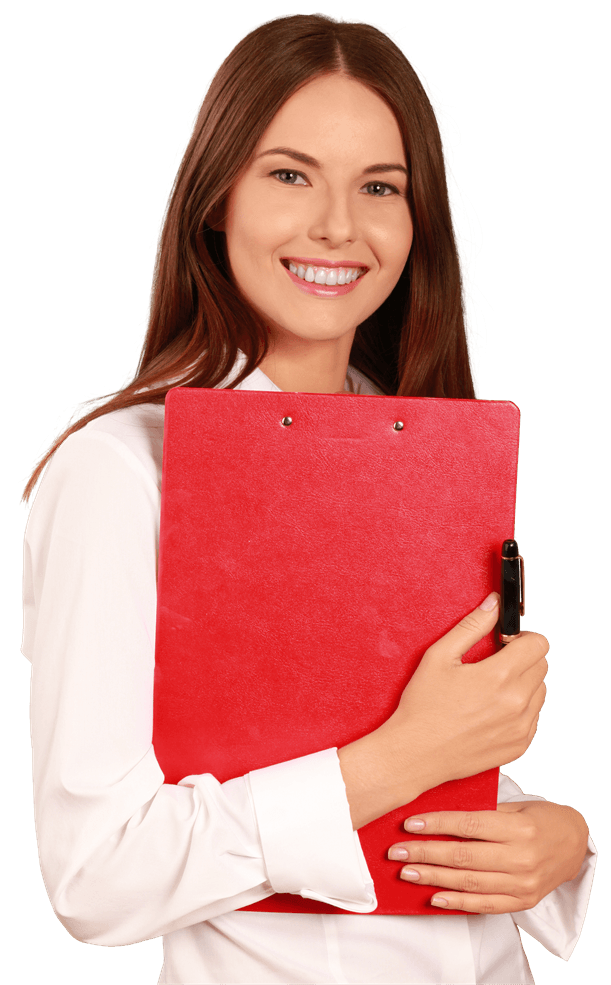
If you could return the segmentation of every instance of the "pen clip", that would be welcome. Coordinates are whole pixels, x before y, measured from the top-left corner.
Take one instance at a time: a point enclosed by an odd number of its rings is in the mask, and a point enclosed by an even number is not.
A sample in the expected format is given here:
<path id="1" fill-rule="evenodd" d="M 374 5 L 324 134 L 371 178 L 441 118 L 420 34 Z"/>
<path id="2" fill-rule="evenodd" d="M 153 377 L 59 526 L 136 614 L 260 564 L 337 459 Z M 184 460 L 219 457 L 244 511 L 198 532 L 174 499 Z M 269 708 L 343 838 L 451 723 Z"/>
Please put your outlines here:
<path id="1" fill-rule="evenodd" d="M 520 563 L 520 615 L 524 617 L 525 611 L 525 571 L 524 560 L 522 556 L 518 555 Z"/>

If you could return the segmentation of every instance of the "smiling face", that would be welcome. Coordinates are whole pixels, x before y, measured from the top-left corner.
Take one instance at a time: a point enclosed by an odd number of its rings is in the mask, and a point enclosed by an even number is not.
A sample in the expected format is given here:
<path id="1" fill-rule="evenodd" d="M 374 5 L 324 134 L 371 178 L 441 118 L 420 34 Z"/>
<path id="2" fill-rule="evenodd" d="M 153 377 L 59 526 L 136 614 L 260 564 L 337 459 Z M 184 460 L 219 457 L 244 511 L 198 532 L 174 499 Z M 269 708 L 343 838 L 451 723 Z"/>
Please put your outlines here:
<path id="1" fill-rule="evenodd" d="M 282 106 L 258 144 L 250 164 L 229 193 L 221 227 L 226 233 L 227 255 L 234 280 L 249 302 L 263 315 L 276 345 L 292 340 L 339 341 L 348 354 L 356 327 L 378 308 L 395 287 L 410 252 L 413 230 L 406 197 L 407 180 L 405 155 L 398 125 L 388 105 L 367 87 L 350 78 L 335 74 L 317 78 L 300 89 Z"/>

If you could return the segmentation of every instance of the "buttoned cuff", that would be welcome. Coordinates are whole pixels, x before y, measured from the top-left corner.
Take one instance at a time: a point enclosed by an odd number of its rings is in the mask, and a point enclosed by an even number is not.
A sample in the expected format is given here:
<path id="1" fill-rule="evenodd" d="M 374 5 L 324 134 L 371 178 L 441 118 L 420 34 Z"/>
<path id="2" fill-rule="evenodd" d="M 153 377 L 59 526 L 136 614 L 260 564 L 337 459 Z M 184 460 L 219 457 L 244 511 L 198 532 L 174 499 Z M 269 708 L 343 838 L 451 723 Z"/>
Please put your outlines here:
<path id="1" fill-rule="evenodd" d="M 269 882 L 275 892 L 296 894 L 356 913 L 371 913 L 377 905 L 374 889 L 357 833 L 353 831 L 345 788 L 336 749 L 330 749 L 252 772 L 247 775 Z"/>

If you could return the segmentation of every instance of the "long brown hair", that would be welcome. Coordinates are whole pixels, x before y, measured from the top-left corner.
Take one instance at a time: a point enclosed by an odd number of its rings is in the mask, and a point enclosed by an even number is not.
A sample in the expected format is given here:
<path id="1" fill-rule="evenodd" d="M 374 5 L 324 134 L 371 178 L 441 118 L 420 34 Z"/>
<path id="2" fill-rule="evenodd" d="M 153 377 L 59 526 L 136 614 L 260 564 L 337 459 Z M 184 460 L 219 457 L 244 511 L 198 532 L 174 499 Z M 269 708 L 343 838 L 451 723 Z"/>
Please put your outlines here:
<path id="1" fill-rule="evenodd" d="M 221 204 L 249 162 L 258 143 L 279 109 L 297 89 L 320 75 L 339 72 L 360 81 L 378 94 L 394 112 L 404 143 L 409 176 L 408 201 L 415 231 L 408 262 L 390 297 L 357 329 L 349 361 L 388 394 L 469 398 L 474 396 L 464 328 L 460 271 L 449 206 L 441 142 L 432 107 L 411 65 L 393 42 L 376 28 L 365 24 L 339 22 L 322 15 L 296 15 L 269 21 L 246 36 L 231 52 L 218 71 L 205 98 L 172 191 L 157 254 L 148 331 L 133 381 L 65 430 L 35 469 L 23 494 L 27 500 L 47 462 L 66 437 L 100 415 L 145 402 L 162 403 L 168 390 L 177 384 L 212 388 L 227 381 L 240 348 L 247 357 L 239 374 L 227 385 L 233 387 L 252 372 L 267 352 L 268 336 L 263 320 L 232 283 L 226 263 L 222 233 L 215 232 L 205 220 Z"/>

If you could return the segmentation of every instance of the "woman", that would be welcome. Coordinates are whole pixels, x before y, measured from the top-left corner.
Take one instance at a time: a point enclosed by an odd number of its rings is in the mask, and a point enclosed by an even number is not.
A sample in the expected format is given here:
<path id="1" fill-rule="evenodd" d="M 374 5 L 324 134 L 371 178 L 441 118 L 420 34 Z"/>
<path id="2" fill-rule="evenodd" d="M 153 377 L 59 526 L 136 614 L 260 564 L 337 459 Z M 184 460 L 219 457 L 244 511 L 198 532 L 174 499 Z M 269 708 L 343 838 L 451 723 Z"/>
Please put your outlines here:
<path id="1" fill-rule="evenodd" d="M 178 175 L 161 239 L 149 330 L 138 373 L 131 385 L 68 430 L 33 475 L 28 492 L 51 457 L 27 530 L 25 652 L 33 661 L 32 711 L 38 836 L 45 880 L 57 913 L 74 936 L 93 943 L 120 944 L 165 934 L 164 982 L 530 981 L 516 921 L 557 951 L 567 950 L 581 923 L 578 899 L 586 890 L 587 828 L 577 811 L 527 798 L 505 777 L 497 814 L 422 817 L 414 830 L 467 835 L 476 840 L 459 860 L 443 841 L 389 845 L 391 858 L 409 857 L 403 877 L 443 887 L 434 904 L 465 910 L 466 916 L 368 917 L 375 903 L 355 845 L 354 830 L 438 783 L 513 760 L 523 753 L 533 737 L 544 694 L 546 641 L 528 633 L 478 667 L 478 687 L 466 689 L 456 662 L 496 621 L 496 597 L 489 598 L 428 652 L 387 724 L 351 745 L 265 771 L 265 790 L 241 776 L 220 786 L 211 776 L 191 777 L 177 787 L 165 785 L 151 746 L 155 573 L 164 395 L 174 384 L 330 392 L 376 392 L 449 397 L 473 397 L 462 318 L 459 271 L 450 218 L 439 136 L 429 102 L 408 63 L 387 37 L 364 25 L 338 24 L 317 15 L 272 21 L 242 40 L 212 82 Z M 348 913 L 326 917 L 237 911 L 287 884 L 338 902 Z M 278 805 L 291 817 L 290 831 L 278 818 Z"/>

